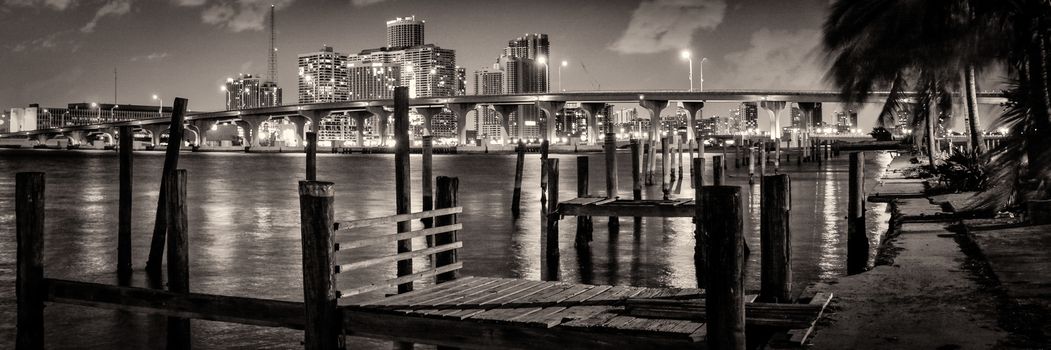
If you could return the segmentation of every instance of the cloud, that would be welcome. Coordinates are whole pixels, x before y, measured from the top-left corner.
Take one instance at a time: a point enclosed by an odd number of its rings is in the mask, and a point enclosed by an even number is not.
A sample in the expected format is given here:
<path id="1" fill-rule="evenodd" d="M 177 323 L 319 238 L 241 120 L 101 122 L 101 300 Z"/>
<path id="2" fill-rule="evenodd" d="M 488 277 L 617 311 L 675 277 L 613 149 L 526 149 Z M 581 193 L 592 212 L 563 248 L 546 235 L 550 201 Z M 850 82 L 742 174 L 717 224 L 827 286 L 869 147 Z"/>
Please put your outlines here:
<path id="1" fill-rule="evenodd" d="M 98 23 L 99 20 L 107 16 L 120 16 L 126 14 L 131 10 L 132 0 L 110 0 L 98 9 L 93 19 L 81 28 L 81 32 L 88 33 L 93 32 Z"/>
<path id="2" fill-rule="evenodd" d="M 386 0 L 351 0 L 352 5 L 356 6 L 357 7 L 363 7 L 383 2 L 388 1 Z"/>
<path id="3" fill-rule="evenodd" d="M 622 54 L 655 53 L 668 50 L 678 50 L 689 46 L 696 32 L 702 29 L 710 30 L 716 28 L 723 20 L 726 10 L 726 4 L 724 0 L 644 0 L 633 13 L 627 28 L 618 40 L 611 45 L 611 49 Z"/>
<path id="4" fill-rule="evenodd" d="M 64 31 L 62 32 L 57 32 L 41 37 L 20 42 L 10 46 L 8 46 L 12 52 L 16 53 L 25 52 L 29 52 L 34 50 L 51 49 L 58 47 L 60 43 L 64 45 L 69 43 L 69 40 L 62 38 L 68 32 Z"/>
<path id="5" fill-rule="evenodd" d="M 208 1 L 206 0 L 173 0 L 174 3 L 179 6 L 194 7 L 203 5 Z"/>
<path id="6" fill-rule="evenodd" d="M 44 6 L 54 10 L 63 11 L 75 5 L 74 0 L 4 0 L 3 4 L 7 6 L 28 7 L 33 7 Z"/>
<path id="7" fill-rule="evenodd" d="M 166 58 L 171 55 L 167 52 L 154 52 L 146 55 L 134 56 L 129 60 L 133 62 L 142 61 L 148 61 L 161 60 Z"/>
<path id="8" fill-rule="evenodd" d="M 279 9 L 290 5 L 295 0 L 240 0 L 236 1 L 226 0 L 215 0 L 211 1 L 201 0 L 175 0 L 178 4 L 189 6 L 203 5 L 207 2 L 209 6 L 201 12 L 202 22 L 225 28 L 235 32 L 264 29 L 270 7 L 272 5 Z"/>
<path id="9" fill-rule="evenodd" d="M 763 28 L 753 33 L 747 49 L 725 55 L 724 62 L 729 65 L 722 75 L 726 81 L 721 88 L 747 88 L 811 90 L 828 88 L 823 81 L 824 72 L 819 53 L 821 41 L 821 34 L 820 30 L 806 29 L 796 31 L 774 30 Z"/>

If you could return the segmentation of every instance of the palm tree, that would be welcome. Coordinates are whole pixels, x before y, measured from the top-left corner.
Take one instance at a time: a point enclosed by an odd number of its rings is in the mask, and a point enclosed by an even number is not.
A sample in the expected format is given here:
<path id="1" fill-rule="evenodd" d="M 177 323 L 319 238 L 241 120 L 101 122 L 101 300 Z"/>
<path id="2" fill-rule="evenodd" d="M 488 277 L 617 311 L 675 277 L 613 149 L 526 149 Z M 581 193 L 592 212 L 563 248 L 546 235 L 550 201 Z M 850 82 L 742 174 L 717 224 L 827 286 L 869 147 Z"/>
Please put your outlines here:
<path id="1" fill-rule="evenodd" d="M 831 13 L 825 24 L 824 45 L 829 54 L 831 79 L 840 87 L 847 98 L 853 101 L 860 101 L 875 89 L 884 89 L 889 87 L 891 91 L 881 117 L 903 110 L 901 104 L 902 94 L 908 86 L 923 86 L 919 80 L 936 81 L 936 85 L 954 91 L 963 90 L 967 106 L 969 142 L 974 150 L 982 147 L 978 123 L 976 75 L 980 68 L 991 64 L 992 57 L 982 53 L 987 46 L 987 32 L 976 18 L 975 10 L 968 0 L 941 2 L 910 0 L 838 0 L 833 4 Z"/>
<path id="2" fill-rule="evenodd" d="M 1019 188 L 1018 184 L 1034 184 L 1035 194 L 1040 198 L 1048 198 L 1051 181 L 1051 86 L 1049 67 L 1051 0 L 959 0 L 937 1 L 909 0 L 836 0 L 825 23 L 824 46 L 830 58 L 830 77 L 848 99 L 859 101 L 874 89 L 884 89 L 889 87 L 891 91 L 881 117 L 911 109 L 914 125 L 933 125 L 935 114 L 930 113 L 930 106 L 941 105 L 938 111 L 945 111 L 946 99 L 955 97 L 950 91 L 962 91 L 967 112 L 971 149 L 980 152 L 982 144 L 978 124 L 976 76 L 984 69 L 996 66 L 1006 68 L 1013 86 L 1008 94 L 1010 102 L 997 124 L 1011 131 L 1001 146 L 987 154 L 1004 186 Z M 911 107 L 902 100 L 909 89 L 918 93 Z M 928 153 L 933 150 L 932 142 L 928 141 Z M 1020 175 L 1016 169 L 1025 169 L 1029 170 Z"/>

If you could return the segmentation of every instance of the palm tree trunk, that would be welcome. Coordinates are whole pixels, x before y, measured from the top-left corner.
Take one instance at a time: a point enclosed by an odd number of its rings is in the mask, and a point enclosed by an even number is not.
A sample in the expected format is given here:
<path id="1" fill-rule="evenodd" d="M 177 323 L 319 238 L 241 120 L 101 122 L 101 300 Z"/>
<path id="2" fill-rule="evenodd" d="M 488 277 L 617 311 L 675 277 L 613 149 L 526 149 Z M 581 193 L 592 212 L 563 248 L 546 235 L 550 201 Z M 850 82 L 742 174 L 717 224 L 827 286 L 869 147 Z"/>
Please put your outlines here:
<path id="1" fill-rule="evenodd" d="M 924 120 L 927 143 L 927 152 L 930 166 L 932 171 L 933 171 L 935 164 L 935 159 L 936 149 L 935 145 L 936 141 L 935 137 L 934 114 L 930 112 L 934 105 L 932 104 L 928 106 L 925 112 L 925 122 Z"/>
<path id="2" fill-rule="evenodd" d="M 976 75 L 974 65 L 969 65 L 964 74 L 965 77 L 966 99 L 968 118 L 967 123 L 968 123 L 969 139 L 973 151 L 977 153 L 982 153 L 982 136 L 979 127 L 979 118 L 977 98 Z"/>

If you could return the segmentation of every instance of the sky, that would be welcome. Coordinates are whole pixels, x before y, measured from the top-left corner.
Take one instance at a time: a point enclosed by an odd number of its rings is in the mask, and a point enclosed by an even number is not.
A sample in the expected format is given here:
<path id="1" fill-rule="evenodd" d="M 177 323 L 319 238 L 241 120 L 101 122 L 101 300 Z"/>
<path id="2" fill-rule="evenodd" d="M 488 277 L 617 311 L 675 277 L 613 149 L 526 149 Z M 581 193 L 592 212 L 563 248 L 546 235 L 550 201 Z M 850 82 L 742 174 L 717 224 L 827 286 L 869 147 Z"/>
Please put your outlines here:
<path id="1" fill-rule="evenodd" d="M 0 0 L 0 109 L 36 104 L 59 107 L 72 102 L 114 103 L 114 69 L 117 73 L 116 103 L 155 104 L 151 95 L 157 94 L 169 104 L 175 96 L 189 98 L 191 110 L 219 110 L 226 95 L 218 89 L 226 78 L 242 73 L 266 75 L 269 37 L 265 19 L 271 3 L 277 7 L 278 80 L 287 102 L 295 101 L 296 56 L 329 45 L 346 54 L 385 45 L 385 20 L 413 15 L 426 21 L 426 42 L 457 51 L 457 65 L 467 68 L 470 87 L 474 70 L 493 63 L 509 40 L 527 33 L 547 33 L 551 41 L 551 62 L 569 61 L 561 76 L 565 90 L 618 90 L 689 89 L 688 64 L 679 55 L 686 48 L 694 55 L 695 85 L 699 85 L 699 59 L 703 56 L 704 89 L 768 89 L 833 90 L 825 80 L 824 56 L 820 50 L 821 26 L 827 13 L 828 0 L 635 0 L 543 0 L 521 1 L 487 0 Z M 704 115 L 724 114 L 730 104 L 710 104 Z M 863 111 L 862 123 L 874 118 Z M 559 84 L 553 69 L 551 86 Z"/>

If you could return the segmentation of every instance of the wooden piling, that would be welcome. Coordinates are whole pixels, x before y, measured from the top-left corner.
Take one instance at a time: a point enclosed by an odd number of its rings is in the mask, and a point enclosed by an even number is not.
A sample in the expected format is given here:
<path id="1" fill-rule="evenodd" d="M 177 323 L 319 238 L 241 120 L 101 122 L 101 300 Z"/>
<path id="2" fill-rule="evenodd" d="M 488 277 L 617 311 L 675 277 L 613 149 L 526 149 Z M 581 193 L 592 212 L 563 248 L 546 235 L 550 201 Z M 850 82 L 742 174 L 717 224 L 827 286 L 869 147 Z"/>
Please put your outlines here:
<path id="1" fill-rule="evenodd" d="M 437 181 L 437 191 L 435 199 L 435 209 L 452 208 L 458 206 L 458 188 L 459 182 L 457 177 L 438 176 Z M 457 250 L 445 251 L 435 254 L 435 268 L 455 264 L 458 259 Z M 434 240 L 435 247 L 447 244 L 451 244 L 458 241 L 458 231 L 436 234 Z M 443 227 L 452 225 L 458 223 L 458 218 L 456 214 L 437 217 L 435 221 L 437 225 Z M 456 270 L 436 275 L 436 283 L 443 283 L 457 279 Z"/>
<path id="2" fill-rule="evenodd" d="M 749 185 L 754 184 L 755 176 L 755 149 L 752 147 L 748 147 L 747 151 L 748 153 L 748 157 L 747 161 L 748 165 Z"/>
<path id="3" fill-rule="evenodd" d="M 670 197 L 670 191 L 671 187 L 669 179 L 670 158 L 669 153 L 669 138 L 666 136 L 661 138 L 661 146 L 662 150 L 661 153 L 662 157 L 661 162 L 661 172 L 663 199 L 668 200 Z"/>
<path id="4" fill-rule="evenodd" d="M 317 180 L 317 172 L 316 168 L 317 160 L 317 132 L 306 132 L 306 139 L 307 143 L 306 148 L 306 180 L 311 181 Z"/>
<path id="5" fill-rule="evenodd" d="M 703 223 L 702 219 L 703 211 L 702 192 L 704 188 L 703 171 L 698 171 L 694 181 L 695 190 L 694 193 L 695 207 L 694 220 L 695 228 L 694 233 L 695 239 L 694 256 L 695 274 L 697 282 L 697 287 L 702 289 L 707 287 L 708 265 L 706 257 L 708 253 L 708 244 L 707 233 L 702 229 Z M 704 158 L 693 158 L 691 166 L 695 169 L 702 170 L 705 162 Z"/>
<path id="6" fill-rule="evenodd" d="M 422 208 L 423 211 L 429 211 L 434 208 L 433 163 L 433 136 L 425 134 L 422 138 L 422 174 L 421 172 Z M 423 218 L 421 221 L 426 229 L 433 227 L 433 218 Z M 435 245 L 432 236 L 427 236 L 428 247 Z"/>
<path id="7" fill-rule="evenodd" d="M 745 255 L 741 193 L 740 186 L 709 186 L 702 189 L 699 206 L 704 208 L 699 221 L 708 241 L 708 265 L 707 269 L 708 285 L 706 292 L 707 328 L 707 344 L 709 349 L 745 349 L 744 294 L 743 284 Z"/>
<path id="8" fill-rule="evenodd" d="M 119 201 L 118 224 L 118 274 L 126 276 L 132 272 L 131 233 L 132 228 L 133 176 L 133 160 L 132 156 L 134 139 L 132 126 L 121 126 L 119 130 Z"/>
<path id="9" fill-rule="evenodd" d="M 644 182 L 646 186 L 652 185 L 652 178 L 649 174 L 649 165 L 652 161 L 650 156 L 651 150 L 652 145 L 650 140 L 646 140 L 643 144 L 642 166 L 641 170 Z"/>
<path id="10" fill-rule="evenodd" d="M 43 260 L 45 205 L 45 174 L 41 172 L 16 173 L 16 196 L 15 200 L 16 210 L 16 296 L 17 304 L 16 349 L 44 349 L 44 309 Z"/>
<path id="11" fill-rule="evenodd" d="M 606 190 L 607 198 L 617 198 L 618 194 L 618 180 L 616 154 L 615 134 L 611 132 L 605 134 L 604 140 L 604 144 L 606 172 Z M 611 232 L 619 231 L 619 218 L 612 216 L 608 218 L 608 227 Z"/>
<path id="12" fill-rule="evenodd" d="M 694 155 L 694 140 L 689 140 L 688 142 L 689 158 L 687 159 L 691 160 L 695 158 Z M 696 175 L 696 169 L 694 169 L 691 165 L 690 171 L 691 175 L 690 180 L 690 184 L 691 188 L 694 188 L 694 178 Z"/>
<path id="13" fill-rule="evenodd" d="M 741 166 L 741 159 L 742 157 L 740 149 L 741 143 L 745 142 L 744 141 L 743 135 L 740 141 L 737 141 L 737 137 L 735 136 L 734 135 L 735 161 L 735 168 L 739 169 Z"/>
<path id="14" fill-rule="evenodd" d="M 305 310 L 304 345 L 305 349 L 340 349 L 345 347 L 342 335 L 342 320 L 337 309 L 338 293 L 336 285 L 336 275 L 333 263 L 335 241 L 334 232 L 334 184 L 330 182 L 300 181 L 299 186 L 301 221 L 301 229 L 304 302 Z"/>
<path id="15" fill-rule="evenodd" d="M 585 197 L 589 195 L 589 175 L 588 156 L 577 156 L 577 193 L 578 197 Z M 575 247 L 584 247 L 588 245 L 588 242 L 592 241 L 593 224 L 590 216 L 577 216 L 577 229 L 575 243 Z"/>
<path id="16" fill-rule="evenodd" d="M 760 228 L 761 262 L 761 285 L 760 300 L 766 302 L 784 303 L 792 301 L 791 237 L 789 223 L 791 204 L 790 180 L 788 174 L 766 176 L 761 185 L 761 224 Z"/>
<path id="17" fill-rule="evenodd" d="M 166 201 L 163 185 L 168 177 L 172 176 L 177 168 L 183 135 L 183 126 L 188 100 L 183 98 L 176 98 L 173 105 L 169 130 L 169 141 L 166 148 L 165 160 L 163 164 L 161 181 L 162 187 L 159 193 L 153 233 L 151 243 L 151 248 L 145 268 L 152 273 L 160 274 L 165 243 L 165 231 L 167 227 L 166 218 L 167 212 L 164 206 Z"/>
<path id="18" fill-rule="evenodd" d="M 518 218 L 520 214 L 521 188 L 523 175 L 524 160 L 525 144 L 520 140 L 516 148 L 517 157 L 515 175 L 513 194 L 512 198 L 511 211 L 514 218 Z"/>
<path id="19" fill-rule="evenodd" d="M 179 169 L 166 179 L 163 187 L 166 193 L 167 255 L 167 273 L 168 291 L 176 293 L 189 293 L 188 224 L 186 202 L 186 184 L 187 174 L 185 169 Z M 190 349 L 191 343 L 190 318 L 168 317 L 167 324 L 167 343 L 169 349 Z"/>
<path id="20" fill-rule="evenodd" d="M 683 177 L 683 144 L 681 138 L 676 137 L 676 142 L 677 158 L 676 162 L 677 168 L 677 178 L 681 180 Z"/>
<path id="21" fill-rule="evenodd" d="M 559 171 L 558 164 L 559 158 L 547 159 L 549 183 L 548 190 L 549 199 L 551 204 L 546 215 L 546 225 L 545 236 L 546 244 L 544 253 L 547 267 L 544 280 L 557 280 L 557 263 L 559 256 L 559 248 L 558 225 L 559 218 L 558 207 L 558 181 Z"/>
<path id="22" fill-rule="evenodd" d="M 547 192 L 548 184 L 547 167 L 548 163 L 547 162 L 549 150 L 549 144 L 547 140 L 541 142 L 540 151 L 540 156 L 541 174 L 540 178 L 541 186 L 541 204 L 542 214 L 546 214 L 545 210 L 548 204 Z"/>
<path id="23" fill-rule="evenodd" d="M 408 87 L 396 87 L 394 97 L 394 115 L 395 138 L 396 142 L 395 153 L 396 214 L 408 214 L 411 209 L 411 179 L 409 147 L 409 104 Z M 413 269 L 411 260 L 397 261 L 397 277 L 407 276 L 412 274 Z M 406 253 L 412 251 L 411 239 L 397 240 L 397 253 Z M 397 232 L 411 232 L 411 221 L 404 221 L 397 224 Z M 398 286 L 398 294 L 409 292 L 413 290 L 413 282 L 409 281 Z"/>
<path id="24" fill-rule="evenodd" d="M 759 155 L 759 178 L 761 182 L 763 177 L 766 175 L 766 167 L 768 162 L 768 158 L 767 145 L 765 142 L 760 142 Z"/>
<path id="25" fill-rule="evenodd" d="M 713 156 L 713 184 L 716 186 L 720 186 L 724 185 L 725 177 L 724 156 Z"/>
<path id="26" fill-rule="evenodd" d="M 632 164 L 632 184 L 633 200 L 642 200 L 642 191 L 641 162 L 640 145 L 639 140 L 635 139 L 631 140 Z M 634 217 L 633 232 L 639 232 L 641 225 L 641 217 Z"/>
<path id="27" fill-rule="evenodd" d="M 864 174 L 864 152 L 854 152 L 850 154 L 849 167 L 848 200 L 848 215 L 847 260 L 848 274 L 856 274 L 864 271 L 867 267 L 869 251 L 869 246 L 865 222 Z"/>

